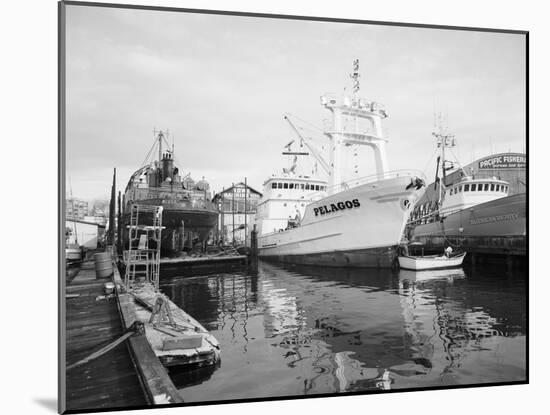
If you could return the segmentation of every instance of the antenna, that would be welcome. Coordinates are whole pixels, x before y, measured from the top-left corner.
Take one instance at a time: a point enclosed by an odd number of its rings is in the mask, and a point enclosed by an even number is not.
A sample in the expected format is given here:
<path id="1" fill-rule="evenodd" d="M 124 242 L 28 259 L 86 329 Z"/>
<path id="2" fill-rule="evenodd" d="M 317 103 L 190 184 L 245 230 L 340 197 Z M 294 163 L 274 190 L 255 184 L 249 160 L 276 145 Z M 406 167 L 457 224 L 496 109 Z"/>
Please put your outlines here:
<path id="1" fill-rule="evenodd" d="M 350 76 L 353 80 L 353 90 L 355 96 L 359 91 L 360 87 L 359 80 L 360 75 L 359 72 L 359 59 L 355 59 L 353 62 L 353 71 L 351 75 L 350 73 Z"/>

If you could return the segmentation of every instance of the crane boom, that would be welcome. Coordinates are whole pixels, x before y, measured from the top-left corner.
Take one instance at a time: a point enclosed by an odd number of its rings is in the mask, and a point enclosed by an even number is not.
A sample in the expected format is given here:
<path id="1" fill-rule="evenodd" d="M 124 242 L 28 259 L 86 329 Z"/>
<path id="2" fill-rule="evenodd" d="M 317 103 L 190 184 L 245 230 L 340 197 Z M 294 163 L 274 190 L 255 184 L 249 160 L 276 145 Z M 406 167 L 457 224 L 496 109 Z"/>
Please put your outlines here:
<path id="1" fill-rule="evenodd" d="M 324 170 L 328 174 L 330 174 L 330 168 L 328 164 L 324 159 L 320 153 L 320 152 L 313 144 L 308 142 L 301 134 L 296 127 L 292 122 L 287 115 L 284 115 L 284 118 L 289 124 L 293 130 L 307 147 Z"/>

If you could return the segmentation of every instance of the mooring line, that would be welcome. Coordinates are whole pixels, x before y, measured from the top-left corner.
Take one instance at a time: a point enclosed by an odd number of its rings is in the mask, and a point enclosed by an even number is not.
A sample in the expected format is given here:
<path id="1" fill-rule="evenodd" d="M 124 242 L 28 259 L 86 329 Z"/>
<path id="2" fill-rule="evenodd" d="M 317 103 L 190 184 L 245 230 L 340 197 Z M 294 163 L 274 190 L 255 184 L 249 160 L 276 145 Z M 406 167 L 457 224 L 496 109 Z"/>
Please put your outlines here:
<path id="1" fill-rule="evenodd" d="M 142 332 L 143 328 L 141 324 L 137 324 L 135 323 L 122 335 L 114 341 L 95 352 L 91 354 L 85 358 L 78 361 L 66 367 L 67 371 L 96 359 L 113 349 L 120 344 L 136 333 Z"/>

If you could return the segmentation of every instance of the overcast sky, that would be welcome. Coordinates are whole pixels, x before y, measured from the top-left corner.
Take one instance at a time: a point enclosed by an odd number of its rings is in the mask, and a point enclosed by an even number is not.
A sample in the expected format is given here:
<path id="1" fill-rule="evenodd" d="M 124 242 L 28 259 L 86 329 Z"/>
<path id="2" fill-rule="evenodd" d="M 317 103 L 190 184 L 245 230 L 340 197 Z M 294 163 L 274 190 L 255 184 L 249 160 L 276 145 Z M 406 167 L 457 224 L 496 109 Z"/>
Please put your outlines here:
<path id="1" fill-rule="evenodd" d="M 248 182 L 260 192 L 265 178 L 285 165 L 280 153 L 284 145 L 295 137 L 282 115 L 287 111 L 320 127 L 330 114 L 319 104 L 319 96 L 327 92 L 337 93 L 352 86 L 349 76 L 355 57 L 361 61 L 361 95 L 384 104 L 389 115 L 384 124 L 389 143 L 387 149 L 390 169 L 413 168 L 425 170 L 430 179 L 436 166 L 428 163 L 434 154 L 433 129 L 434 111 L 442 112 L 459 145 L 455 152 L 464 164 L 482 156 L 505 151 L 525 151 L 525 38 L 521 35 L 227 16 L 75 6 L 67 8 L 67 157 L 66 172 L 71 181 L 74 196 L 89 199 L 109 196 L 113 166 L 118 170 L 117 190 L 123 190 L 131 173 L 140 167 L 153 141 L 153 129 L 169 129 L 173 138 L 180 171 L 190 172 L 197 181 L 204 175 L 215 191 L 248 177 Z M 365 174 L 371 171 L 372 161 L 362 153 Z"/>

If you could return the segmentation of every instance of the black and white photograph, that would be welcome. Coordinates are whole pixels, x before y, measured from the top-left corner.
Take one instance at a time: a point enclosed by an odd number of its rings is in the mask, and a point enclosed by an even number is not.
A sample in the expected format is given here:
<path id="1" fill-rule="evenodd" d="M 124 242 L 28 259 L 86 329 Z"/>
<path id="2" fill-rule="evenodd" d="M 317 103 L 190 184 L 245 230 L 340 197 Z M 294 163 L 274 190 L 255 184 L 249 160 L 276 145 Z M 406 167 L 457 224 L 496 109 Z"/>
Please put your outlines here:
<path id="1" fill-rule="evenodd" d="M 419 391 L 427 398 L 438 389 L 528 384 L 529 213 L 528 72 L 529 37 L 526 30 L 397 23 L 322 17 L 68 2 L 59 2 L 59 191 L 60 311 L 59 411 L 71 413 L 304 398 L 367 395 Z"/>

